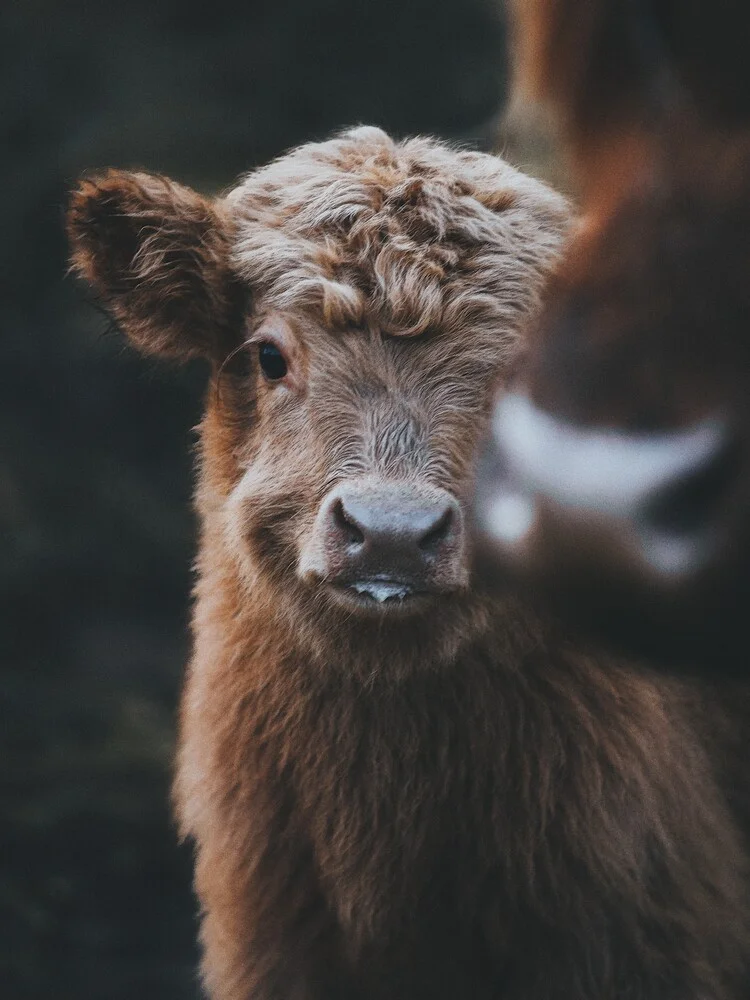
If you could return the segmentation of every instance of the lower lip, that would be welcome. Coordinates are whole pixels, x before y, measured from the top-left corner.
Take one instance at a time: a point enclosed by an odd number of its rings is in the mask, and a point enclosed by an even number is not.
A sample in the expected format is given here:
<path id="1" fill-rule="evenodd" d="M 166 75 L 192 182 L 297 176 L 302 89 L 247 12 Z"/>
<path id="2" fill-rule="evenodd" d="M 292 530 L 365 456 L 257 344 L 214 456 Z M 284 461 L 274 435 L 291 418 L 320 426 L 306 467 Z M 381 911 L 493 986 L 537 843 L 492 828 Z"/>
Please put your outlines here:
<path id="1" fill-rule="evenodd" d="M 356 581 L 349 584 L 347 588 L 354 591 L 360 596 L 370 599 L 379 604 L 390 603 L 400 603 L 412 596 L 414 592 L 410 585 L 394 581 L 374 581 Z"/>
<path id="2" fill-rule="evenodd" d="M 393 611 L 413 606 L 420 599 L 430 596 L 426 591 L 416 590 L 410 585 L 395 581 L 355 581 L 351 583 L 334 585 L 333 589 L 338 595 L 369 609 Z"/>

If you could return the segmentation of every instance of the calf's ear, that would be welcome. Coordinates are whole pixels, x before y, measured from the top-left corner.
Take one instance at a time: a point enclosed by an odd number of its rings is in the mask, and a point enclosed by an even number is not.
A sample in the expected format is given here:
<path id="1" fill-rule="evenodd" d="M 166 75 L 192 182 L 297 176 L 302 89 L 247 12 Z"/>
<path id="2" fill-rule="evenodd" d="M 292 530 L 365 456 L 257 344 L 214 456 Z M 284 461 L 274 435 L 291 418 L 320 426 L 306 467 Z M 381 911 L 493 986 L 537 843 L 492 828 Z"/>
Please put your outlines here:
<path id="1" fill-rule="evenodd" d="M 136 347 L 148 354 L 185 360 L 198 356 L 222 361 L 238 336 L 242 293 L 229 268 L 230 227 L 219 206 L 195 192 L 163 177 L 120 171 L 112 171 L 82 181 L 71 197 L 67 214 L 67 226 L 73 270 L 90 283 L 95 292 Z"/>

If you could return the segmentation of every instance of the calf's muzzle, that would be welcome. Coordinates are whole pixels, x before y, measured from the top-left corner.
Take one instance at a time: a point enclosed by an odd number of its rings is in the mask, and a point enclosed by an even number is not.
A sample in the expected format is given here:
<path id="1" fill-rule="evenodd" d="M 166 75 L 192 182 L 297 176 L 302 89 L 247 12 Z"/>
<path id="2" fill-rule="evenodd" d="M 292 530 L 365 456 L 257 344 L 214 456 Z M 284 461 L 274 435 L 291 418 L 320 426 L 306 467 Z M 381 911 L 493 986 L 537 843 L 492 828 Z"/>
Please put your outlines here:
<path id="1" fill-rule="evenodd" d="M 321 581 L 345 591 L 366 603 L 401 603 L 419 595 L 450 592 L 466 585 L 465 534 L 461 509 L 455 498 L 445 490 L 425 483 L 365 478 L 343 483 L 330 491 L 322 501 L 311 537 L 303 552 L 300 564 L 300 576 L 311 581 Z"/>

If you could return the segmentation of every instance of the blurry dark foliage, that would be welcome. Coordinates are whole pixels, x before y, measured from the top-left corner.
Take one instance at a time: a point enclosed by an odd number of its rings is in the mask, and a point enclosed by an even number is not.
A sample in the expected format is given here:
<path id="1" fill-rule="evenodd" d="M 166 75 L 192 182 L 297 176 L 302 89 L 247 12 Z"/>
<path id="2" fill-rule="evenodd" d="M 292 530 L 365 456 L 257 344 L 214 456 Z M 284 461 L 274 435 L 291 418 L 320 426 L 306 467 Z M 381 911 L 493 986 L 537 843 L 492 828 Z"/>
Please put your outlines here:
<path id="1" fill-rule="evenodd" d="M 0 144 L 1 208 L 0 518 L 2 827 L 0 831 L 0 994 L 8 1000 L 133 1000 L 195 997 L 195 916 L 188 849 L 178 849 L 169 814 L 168 791 L 177 688 L 188 650 L 187 627 L 194 526 L 189 510 L 191 431 L 200 413 L 201 370 L 165 371 L 136 357 L 65 275 L 66 252 L 61 225 L 65 192 L 81 171 L 108 165 L 137 166 L 167 173 L 207 190 L 222 188 L 238 174 L 297 143 L 358 122 L 378 123 L 398 133 L 431 132 L 463 139 L 482 138 L 500 104 L 503 85 L 502 27 L 494 0 L 217 0 L 196 7 L 179 0 L 130 0 L 126 3 L 7 0 L 0 8 Z"/>

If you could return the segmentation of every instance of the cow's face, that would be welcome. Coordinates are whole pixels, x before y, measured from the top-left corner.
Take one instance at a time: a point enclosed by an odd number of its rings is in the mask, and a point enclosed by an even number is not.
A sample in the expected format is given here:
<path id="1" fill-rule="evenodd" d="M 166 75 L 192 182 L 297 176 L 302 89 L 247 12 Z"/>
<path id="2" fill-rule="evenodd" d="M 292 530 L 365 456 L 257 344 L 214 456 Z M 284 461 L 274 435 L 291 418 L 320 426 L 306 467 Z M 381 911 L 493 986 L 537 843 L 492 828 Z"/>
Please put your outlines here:
<path id="1" fill-rule="evenodd" d="M 203 425 L 202 472 L 198 502 L 205 521 L 205 552 L 234 567 L 248 602 L 315 643 L 370 632 L 373 644 L 386 632 L 396 641 L 463 633 L 484 616 L 471 594 L 467 510 L 478 443 L 485 428 L 492 386 L 506 376 L 518 353 L 519 329 L 538 302 L 540 285 L 555 259 L 569 217 L 564 199 L 492 157 L 456 152 L 424 139 L 397 145 L 376 129 L 360 129 L 329 143 L 303 148 L 249 177 L 225 198 L 213 203 L 163 180 L 136 175 L 112 175 L 87 185 L 74 199 L 69 220 L 75 261 L 137 344 L 151 353 L 210 357 L 215 368 Z"/>
<path id="2" fill-rule="evenodd" d="M 593 213 L 548 291 L 548 301 L 535 326 L 526 367 L 513 395 L 499 399 L 494 419 L 494 440 L 483 481 L 482 520 L 502 562 L 544 587 L 620 641 L 662 654 L 705 657 L 725 643 L 727 631 L 744 631 L 744 622 L 731 611 L 749 587 L 750 420 L 748 414 L 750 214 L 745 162 L 727 142 L 711 159 L 697 141 L 687 161 L 662 182 L 656 172 L 649 186 L 620 194 L 600 215 Z"/>

